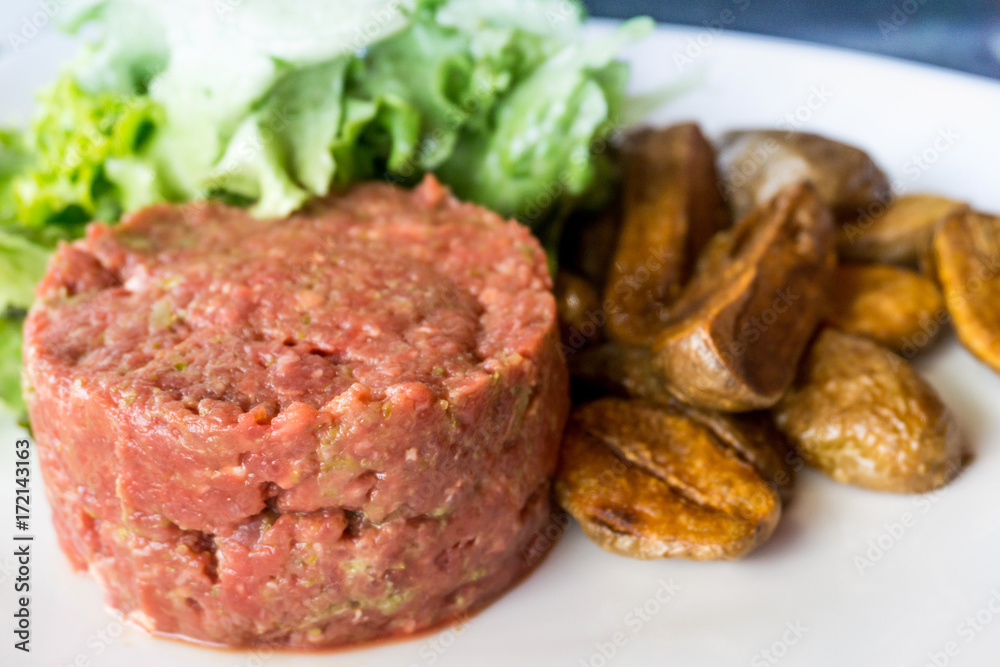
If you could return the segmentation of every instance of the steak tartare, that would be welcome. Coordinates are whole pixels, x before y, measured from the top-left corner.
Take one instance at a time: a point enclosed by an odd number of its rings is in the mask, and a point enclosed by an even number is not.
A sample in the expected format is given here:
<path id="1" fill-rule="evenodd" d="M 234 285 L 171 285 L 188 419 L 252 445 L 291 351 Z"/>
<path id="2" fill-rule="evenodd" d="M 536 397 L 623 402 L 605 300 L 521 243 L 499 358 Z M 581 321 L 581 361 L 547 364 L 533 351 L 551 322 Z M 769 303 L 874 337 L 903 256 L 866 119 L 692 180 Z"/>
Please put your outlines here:
<path id="1" fill-rule="evenodd" d="M 534 547 L 550 521 L 549 488 L 569 401 L 565 365 L 558 349 L 557 320 L 544 253 L 527 229 L 476 206 L 460 203 L 431 177 L 412 192 L 385 184 L 362 184 L 282 221 L 252 219 L 244 210 L 214 204 L 151 207 L 112 227 L 93 223 L 84 239 L 57 250 L 25 325 L 25 390 L 60 544 L 76 568 L 87 570 L 104 586 L 110 606 L 150 631 L 227 645 L 331 646 L 414 632 L 461 617 L 495 598 L 534 565 L 542 550 Z"/>

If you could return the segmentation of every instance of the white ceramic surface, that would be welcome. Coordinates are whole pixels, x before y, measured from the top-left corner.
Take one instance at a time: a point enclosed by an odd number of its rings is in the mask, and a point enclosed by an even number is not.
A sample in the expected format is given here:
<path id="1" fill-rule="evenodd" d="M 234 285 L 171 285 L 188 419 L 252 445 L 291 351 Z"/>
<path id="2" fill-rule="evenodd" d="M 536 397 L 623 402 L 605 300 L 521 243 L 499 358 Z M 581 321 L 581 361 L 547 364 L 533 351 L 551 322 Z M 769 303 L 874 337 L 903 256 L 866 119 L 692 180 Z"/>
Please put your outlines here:
<path id="1" fill-rule="evenodd" d="M 71 572 L 55 541 L 37 467 L 33 467 L 32 654 L 13 651 L 14 563 L 13 491 L 14 441 L 23 435 L 6 416 L 0 416 L 0 603 L 0 665 L 162 667 L 171 665 L 301 667 L 336 665 L 344 667 L 694 665 L 902 665 L 1000 665 L 1000 380 L 950 339 L 920 359 L 919 366 L 953 407 L 977 451 L 977 460 L 957 482 L 932 496 L 912 497 L 872 493 L 839 485 L 813 473 L 802 474 L 798 492 L 771 541 L 748 559 L 736 563 L 636 562 L 603 553 L 572 526 L 537 573 L 465 626 L 408 642 L 326 655 L 259 654 L 215 651 L 157 639 L 121 625 L 104 612 L 96 584 Z M 1000 211 L 1000 84 L 925 67 L 801 44 L 666 26 L 627 54 L 635 66 L 634 87 L 639 92 L 690 77 L 694 90 L 654 116 L 657 123 L 697 118 L 712 135 L 737 126 L 795 127 L 829 134 L 868 148 L 904 191 L 937 191 L 968 200 L 985 210 Z M 31 91 L 49 79 L 73 46 L 48 29 L 20 49 L 0 54 L 0 120 L 23 118 L 30 108 Z M 608 24 L 593 24 L 595 33 L 608 29 Z M 2 18 L 3 34 L 14 19 Z"/>

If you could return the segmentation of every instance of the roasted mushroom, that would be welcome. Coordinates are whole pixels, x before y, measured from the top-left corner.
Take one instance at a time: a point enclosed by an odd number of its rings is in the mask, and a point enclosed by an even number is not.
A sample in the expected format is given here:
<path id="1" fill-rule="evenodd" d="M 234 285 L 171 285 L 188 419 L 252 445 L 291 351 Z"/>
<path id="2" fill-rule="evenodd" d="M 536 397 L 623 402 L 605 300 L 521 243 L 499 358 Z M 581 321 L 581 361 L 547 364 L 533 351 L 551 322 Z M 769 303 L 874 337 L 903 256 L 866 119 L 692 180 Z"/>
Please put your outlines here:
<path id="1" fill-rule="evenodd" d="M 776 423 L 806 462 L 838 481 L 874 490 L 896 492 L 925 492 L 941 487 L 956 476 L 967 457 L 963 439 L 952 416 L 932 387 L 921 378 L 904 359 L 870 340 L 831 329 L 823 329 L 805 359 L 795 384 L 774 410 Z"/>
<path id="2" fill-rule="evenodd" d="M 728 225 L 728 216 L 718 188 L 714 151 L 696 124 L 684 124 L 662 129 L 645 129 L 630 136 L 623 147 L 624 177 L 623 222 L 604 292 L 604 301 L 609 307 L 607 329 L 610 338 L 635 345 L 649 343 L 666 320 L 668 309 L 689 277 L 698 253 L 714 233 Z"/>
<path id="3" fill-rule="evenodd" d="M 930 240 L 937 223 L 952 212 L 966 208 L 961 202 L 930 194 L 917 194 L 900 197 L 892 202 L 878 215 L 864 214 L 857 219 L 843 224 L 838 231 L 838 253 L 843 258 L 857 261 L 901 264 L 911 266 L 917 265 Z"/>
<path id="4" fill-rule="evenodd" d="M 937 277 L 942 287 L 946 305 L 960 339 L 967 348 L 995 371 L 1000 373 L 1000 217 L 969 211 L 957 211 L 944 220 L 934 235 L 931 254 Z"/>
<path id="5" fill-rule="evenodd" d="M 830 302 L 825 318 L 826 324 L 846 332 L 865 336 L 898 352 L 910 353 L 926 347 L 943 328 L 944 304 L 941 294 L 934 282 L 921 274 L 908 269 L 887 265 L 841 265 L 837 269 L 830 294 Z"/>
<path id="6" fill-rule="evenodd" d="M 885 174 L 865 152 L 855 147 L 814 134 L 786 131 L 749 130 L 729 132 L 721 140 L 719 147 L 719 162 L 725 193 L 735 216 L 740 218 L 765 203 L 786 187 L 802 181 L 811 182 L 838 219 L 853 219 L 873 207 L 886 204 L 891 198 L 891 186 Z"/>
<path id="7" fill-rule="evenodd" d="M 610 552 L 640 558 L 681 557 L 700 560 L 733 559 L 744 555 L 769 538 L 780 516 L 781 503 L 774 489 L 702 424 L 675 410 L 619 399 L 604 399 L 576 408 L 568 426 L 555 485 L 556 496 L 561 505 L 580 522 L 586 535 Z"/>
<path id="8" fill-rule="evenodd" d="M 725 232 L 719 233 L 705 249 L 694 276 L 671 311 L 670 317 L 653 344 L 654 363 L 672 393 L 685 402 L 702 408 L 736 412 L 772 407 L 793 379 L 798 360 L 826 307 L 826 295 L 835 265 L 832 219 L 812 185 L 802 184 L 788 189 Z"/>

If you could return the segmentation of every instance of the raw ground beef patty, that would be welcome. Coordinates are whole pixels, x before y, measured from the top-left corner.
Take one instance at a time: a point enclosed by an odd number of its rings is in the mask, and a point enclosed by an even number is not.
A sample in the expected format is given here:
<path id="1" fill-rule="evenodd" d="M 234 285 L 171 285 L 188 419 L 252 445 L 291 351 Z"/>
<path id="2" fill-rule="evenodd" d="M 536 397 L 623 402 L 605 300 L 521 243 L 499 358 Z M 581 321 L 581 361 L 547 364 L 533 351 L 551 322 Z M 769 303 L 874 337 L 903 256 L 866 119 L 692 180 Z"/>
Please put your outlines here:
<path id="1" fill-rule="evenodd" d="M 490 601 L 534 565 L 542 550 L 535 547 L 550 522 L 549 487 L 569 401 L 565 365 L 558 350 L 556 313 L 544 253 L 526 228 L 474 206 L 460 203 L 431 178 L 412 192 L 384 184 L 363 184 L 283 221 L 258 221 L 239 209 L 211 204 L 151 207 L 112 227 L 94 223 L 84 239 L 57 250 L 25 326 L 25 384 L 29 413 L 62 547 L 77 568 L 87 570 L 105 587 L 110 605 L 151 631 L 229 645 L 328 646 L 414 632 L 459 617 Z"/>

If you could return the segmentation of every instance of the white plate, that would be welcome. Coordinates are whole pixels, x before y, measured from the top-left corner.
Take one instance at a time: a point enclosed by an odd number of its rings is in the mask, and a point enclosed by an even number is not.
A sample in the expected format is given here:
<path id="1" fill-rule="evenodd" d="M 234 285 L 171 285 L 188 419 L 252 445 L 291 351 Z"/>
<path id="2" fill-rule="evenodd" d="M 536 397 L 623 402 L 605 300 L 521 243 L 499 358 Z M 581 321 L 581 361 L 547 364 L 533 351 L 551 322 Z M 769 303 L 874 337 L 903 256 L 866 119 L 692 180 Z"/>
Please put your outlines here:
<path id="1" fill-rule="evenodd" d="M 639 562 L 605 554 L 572 527 L 534 575 L 465 626 L 420 639 L 331 655 L 259 655 L 209 650 L 152 638 L 121 626 L 104 612 L 95 583 L 71 573 L 55 542 L 36 467 L 34 473 L 33 650 L 29 657 L 12 650 L 13 443 L 20 433 L 5 419 L 0 430 L 1 541 L 0 632 L 2 665 L 148 667 L 195 664 L 207 667 L 349 665 L 358 667 L 684 665 L 996 665 L 1000 651 L 1000 409 L 1000 379 L 949 340 L 918 363 L 953 408 L 978 451 L 978 459 L 958 481 L 933 496 L 913 497 L 864 492 L 807 472 L 773 539 L 749 558 L 737 563 Z M 700 85 L 654 118 L 658 123 L 695 118 L 713 135 L 730 127 L 787 125 L 790 113 L 795 126 L 852 141 L 871 151 L 905 191 L 934 190 L 968 200 L 985 210 L 1000 211 L 998 179 L 1000 84 L 934 69 L 788 42 L 685 29 L 664 28 L 630 52 L 636 90 L 648 90 L 696 72 Z M 25 112 L 32 88 L 50 78 L 56 63 L 69 52 L 65 41 L 46 33 L 15 54 L 0 58 L 0 118 Z M 677 53 L 694 58 L 681 69 Z"/>

